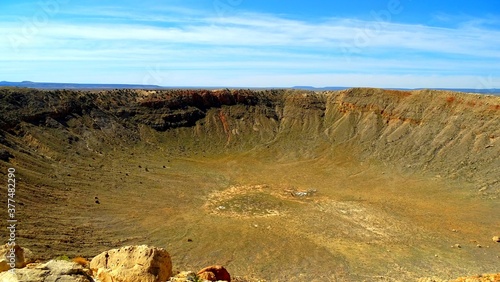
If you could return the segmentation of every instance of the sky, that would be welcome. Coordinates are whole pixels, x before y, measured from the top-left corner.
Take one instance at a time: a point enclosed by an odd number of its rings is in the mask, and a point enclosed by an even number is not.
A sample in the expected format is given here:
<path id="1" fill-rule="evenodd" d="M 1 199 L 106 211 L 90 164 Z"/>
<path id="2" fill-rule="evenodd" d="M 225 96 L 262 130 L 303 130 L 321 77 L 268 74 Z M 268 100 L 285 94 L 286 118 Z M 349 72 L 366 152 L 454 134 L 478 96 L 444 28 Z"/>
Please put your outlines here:
<path id="1" fill-rule="evenodd" d="M 322 87 L 329 86 L 426 88 L 500 88 L 500 1 L 431 0 L 331 0 L 288 1 L 266 0 L 143 0 L 139 1 L 121 0 L 80 1 L 72 0 L 49 0 L 23 1 L 1 0 L 0 7 L 0 80 L 75 83 L 117 83 L 174 86 L 278 87 L 307 86 Z"/>

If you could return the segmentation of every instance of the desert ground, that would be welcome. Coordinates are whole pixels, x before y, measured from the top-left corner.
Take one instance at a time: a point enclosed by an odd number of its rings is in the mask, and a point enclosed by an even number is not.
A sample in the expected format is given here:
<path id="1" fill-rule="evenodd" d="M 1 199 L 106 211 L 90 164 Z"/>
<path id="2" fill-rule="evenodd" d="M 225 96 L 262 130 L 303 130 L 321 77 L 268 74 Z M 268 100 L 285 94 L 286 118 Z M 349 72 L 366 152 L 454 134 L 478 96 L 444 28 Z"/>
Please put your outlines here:
<path id="1" fill-rule="evenodd" d="M 415 281 L 424 277 L 452 278 L 477 274 L 500 272 L 500 244 L 491 240 L 500 233 L 500 97 L 426 90 L 403 91 L 362 88 L 318 93 L 298 90 L 182 90 L 46 91 L 0 88 L 0 124 L 1 176 L 6 184 L 8 167 L 16 170 L 16 189 L 17 243 L 32 250 L 42 261 L 63 255 L 90 258 L 105 250 L 126 245 L 146 244 L 166 248 L 170 253 L 176 270 L 196 269 L 213 264 L 222 264 L 234 275 L 277 281 Z M 3 202 L 7 202 L 6 185 L 2 185 Z M 7 220 L 7 209 L 1 209 L 0 218 Z M 7 230 L 2 229 L 1 237 L 8 238 Z"/>

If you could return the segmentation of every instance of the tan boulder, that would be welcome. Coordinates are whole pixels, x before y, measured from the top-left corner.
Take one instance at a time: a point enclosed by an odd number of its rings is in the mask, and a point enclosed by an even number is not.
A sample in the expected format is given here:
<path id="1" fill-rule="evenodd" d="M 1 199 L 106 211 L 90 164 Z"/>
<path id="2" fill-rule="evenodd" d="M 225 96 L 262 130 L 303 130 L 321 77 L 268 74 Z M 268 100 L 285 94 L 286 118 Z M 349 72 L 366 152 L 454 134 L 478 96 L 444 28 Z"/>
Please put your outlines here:
<path id="1" fill-rule="evenodd" d="M 491 239 L 495 242 L 500 242 L 500 236 L 495 236 Z"/>
<path id="2" fill-rule="evenodd" d="M 21 268 L 26 266 L 26 264 L 33 261 L 33 254 L 29 249 L 20 247 L 18 244 L 13 247 L 9 246 L 6 244 L 1 246 L 0 247 L 0 272 L 6 271 L 12 268 L 10 264 L 14 262 L 15 268 Z M 12 254 L 11 249 L 15 250 Z"/>
<path id="3" fill-rule="evenodd" d="M 168 280 L 172 273 L 172 265 L 170 256 L 168 252 L 162 248 L 150 247 L 144 245 L 140 246 L 128 246 L 117 249 L 113 249 L 102 253 L 92 259 L 90 263 L 90 267 L 96 278 L 103 282 L 163 282 Z"/>
<path id="4" fill-rule="evenodd" d="M 213 265 L 215 266 L 211 266 L 204 268 L 198 272 L 198 276 L 202 279 L 204 279 L 210 281 L 226 281 L 230 282 L 231 278 L 229 273 L 223 266 L 217 265 Z"/>

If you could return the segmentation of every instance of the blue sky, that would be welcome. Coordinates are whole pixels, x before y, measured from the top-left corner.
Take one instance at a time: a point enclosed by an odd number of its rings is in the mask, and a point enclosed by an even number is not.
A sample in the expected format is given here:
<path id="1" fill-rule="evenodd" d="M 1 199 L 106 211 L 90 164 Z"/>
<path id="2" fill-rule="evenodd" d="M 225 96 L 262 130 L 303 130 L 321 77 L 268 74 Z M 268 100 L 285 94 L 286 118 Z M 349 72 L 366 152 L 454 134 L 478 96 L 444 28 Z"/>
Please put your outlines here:
<path id="1" fill-rule="evenodd" d="M 27 80 L 45 82 L 108 83 L 151 84 L 169 86 L 289 87 L 297 85 L 328 86 L 494 88 L 500 88 L 500 1 L 362 0 L 358 1 L 236 0 L 185 0 L 99 1 L 53 0 L 19 1 L 3 0 L 0 7 L 0 80 L 15 81 Z"/>

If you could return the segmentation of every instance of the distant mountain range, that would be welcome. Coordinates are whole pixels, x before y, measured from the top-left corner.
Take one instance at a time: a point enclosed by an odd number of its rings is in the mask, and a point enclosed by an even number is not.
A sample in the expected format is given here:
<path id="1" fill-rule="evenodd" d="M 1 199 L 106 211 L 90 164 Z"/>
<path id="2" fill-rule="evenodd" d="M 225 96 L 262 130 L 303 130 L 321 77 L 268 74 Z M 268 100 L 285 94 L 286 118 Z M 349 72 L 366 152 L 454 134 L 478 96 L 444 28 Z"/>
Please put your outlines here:
<path id="1" fill-rule="evenodd" d="M 414 90 L 427 89 L 442 90 L 462 92 L 469 93 L 489 94 L 492 95 L 500 95 L 500 89 L 496 88 L 488 89 L 483 89 L 461 88 L 385 88 L 383 89 L 405 90 Z M 293 89 L 301 89 L 314 91 L 339 90 L 348 89 L 353 87 L 342 87 L 330 86 L 318 88 L 310 86 L 294 86 Z"/>
<path id="2" fill-rule="evenodd" d="M 92 84 L 70 83 L 33 82 L 29 81 L 16 82 L 0 81 L 0 87 L 20 87 L 42 89 L 161 89 L 184 88 L 196 88 L 213 89 L 228 88 L 224 86 L 218 87 L 192 87 L 188 86 L 184 87 L 167 87 L 155 85 L 129 84 Z M 456 88 L 431 88 L 431 89 L 463 92 L 470 93 L 476 93 L 496 95 L 500 95 L 500 89 L 496 88 L 490 89 L 478 89 Z M 345 87 L 331 86 L 318 88 L 310 86 L 295 86 L 291 89 L 299 89 L 315 91 L 338 90 L 348 89 L 353 87 Z M 401 88 L 388 88 L 386 89 L 409 90 L 417 90 L 418 89 Z M 286 88 L 284 87 L 268 87 L 264 89 L 279 88 Z M 250 88 L 259 89 L 260 87 L 248 87 Z M 243 88 L 249 88 L 247 87 L 240 87 Z M 235 87 L 228 87 L 231 88 Z M 424 88 L 417 88 L 420 89 Z"/>
<path id="3" fill-rule="evenodd" d="M 1 81 L 0 86 L 21 87 L 29 88 L 46 89 L 158 89 L 163 87 L 155 85 L 150 85 L 128 84 L 90 84 L 68 83 L 58 83 L 36 82 L 27 81 L 17 82 L 13 82 Z"/>

